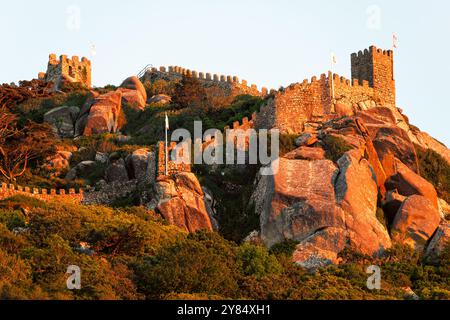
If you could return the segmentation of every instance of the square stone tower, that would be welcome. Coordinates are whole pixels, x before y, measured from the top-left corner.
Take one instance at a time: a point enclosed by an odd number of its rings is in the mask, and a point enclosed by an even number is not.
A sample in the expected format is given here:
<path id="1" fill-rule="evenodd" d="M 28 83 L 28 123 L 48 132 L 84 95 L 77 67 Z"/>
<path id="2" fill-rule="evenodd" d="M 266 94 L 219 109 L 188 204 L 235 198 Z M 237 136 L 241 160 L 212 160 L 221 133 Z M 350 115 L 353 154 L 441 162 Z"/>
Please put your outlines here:
<path id="1" fill-rule="evenodd" d="M 351 55 L 351 66 L 352 80 L 358 80 L 360 84 L 364 80 L 369 82 L 369 86 L 374 89 L 374 97 L 377 103 L 387 106 L 396 106 L 396 92 L 394 74 L 394 51 L 377 49 L 375 46 L 371 46 L 370 48 Z"/>
<path id="2" fill-rule="evenodd" d="M 53 82 L 57 87 L 63 81 L 68 81 L 74 83 L 80 83 L 89 88 L 92 86 L 91 79 L 91 63 L 88 59 L 83 57 L 80 62 L 78 56 L 74 56 L 70 59 L 65 55 L 61 55 L 58 60 L 55 54 L 49 54 L 49 60 L 46 74 L 41 73 L 38 77 L 42 79 L 49 82 Z"/>

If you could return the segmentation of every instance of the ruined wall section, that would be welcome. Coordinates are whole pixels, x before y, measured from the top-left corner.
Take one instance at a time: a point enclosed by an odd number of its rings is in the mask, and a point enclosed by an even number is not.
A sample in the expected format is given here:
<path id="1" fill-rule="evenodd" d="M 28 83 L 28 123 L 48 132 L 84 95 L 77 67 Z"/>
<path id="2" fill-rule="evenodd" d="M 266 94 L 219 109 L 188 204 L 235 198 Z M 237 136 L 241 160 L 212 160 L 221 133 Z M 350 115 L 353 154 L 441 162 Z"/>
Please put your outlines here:
<path id="1" fill-rule="evenodd" d="M 49 60 L 48 65 L 46 73 L 40 73 L 39 78 L 48 82 L 52 82 L 58 85 L 65 80 L 74 83 L 80 83 L 89 88 L 93 87 L 92 86 L 91 72 L 91 61 L 84 57 L 80 61 L 78 56 L 74 56 L 70 59 L 65 55 L 61 55 L 58 60 L 55 54 L 49 54 Z"/>
<path id="2" fill-rule="evenodd" d="M 334 109 L 335 103 L 340 103 L 348 105 L 356 111 L 359 107 L 360 102 L 372 101 L 375 97 L 374 89 L 370 87 L 368 81 L 362 81 L 361 83 L 357 80 L 351 81 L 336 74 L 327 74 L 322 74 L 319 80 L 314 76 L 310 81 L 306 79 L 301 83 L 294 84 L 281 91 L 277 92 L 260 111 L 255 122 L 258 129 L 267 128 L 265 129 L 276 128 L 280 129 L 281 133 L 290 134 L 299 133 L 304 131 L 306 122 L 322 122 L 337 117 Z M 333 86 L 334 88 L 334 100 L 332 99 L 333 95 Z"/>
<path id="3" fill-rule="evenodd" d="M 189 164 L 177 163 L 174 161 L 176 158 L 172 151 L 174 151 L 177 146 L 177 142 L 169 142 L 168 149 L 168 176 L 181 172 L 191 172 L 191 165 Z M 157 148 L 157 177 L 165 176 L 165 158 L 166 160 L 165 151 L 165 142 L 159 141 Z M 179 150 L 178 156 L 183 157 L 182 150 Z"/>

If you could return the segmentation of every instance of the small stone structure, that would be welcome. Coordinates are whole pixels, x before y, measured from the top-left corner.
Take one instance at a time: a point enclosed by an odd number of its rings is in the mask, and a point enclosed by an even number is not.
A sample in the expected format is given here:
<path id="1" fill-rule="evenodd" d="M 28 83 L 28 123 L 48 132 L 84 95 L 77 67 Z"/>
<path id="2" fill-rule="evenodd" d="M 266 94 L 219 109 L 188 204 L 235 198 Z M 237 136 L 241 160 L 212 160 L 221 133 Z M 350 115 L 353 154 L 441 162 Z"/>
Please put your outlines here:
<path id="1" fill-rule="evenodd" d="M 91 61 L 84 57 L 80 60 L 78 56 L 74 56 L 71 58 L 69 58 L 65 55 L 61 55 L 58 61 L 56 54 L 49 54 L 49 60 L 48 65 L 46 73 L 39 73 L 39 79 L 44 80 L 48 82 L 53 82 L 57 87 L 63 81 L 68 81 L 72 83 L 80 83 L 87 87 L 87 88 L 91 88 L 92 84 L 91 79 Z"/>
<path id="2" fill-rule="evenodd" d="M 174 152 L 177 146 L 177 142 L 170 142 L 168 146 L 168 155 L 169 153 L 168 162 L 168 176 L 181 172 L 191 172 L 191 164 L 177 163 Z M 166 159 L 165 150 L 165 142 L 159 141 L 157 149 L 157 177 L 165 176 L 165 163 Z M 179 149 L 178 157 L 183 157 L 183 150 Z"/>

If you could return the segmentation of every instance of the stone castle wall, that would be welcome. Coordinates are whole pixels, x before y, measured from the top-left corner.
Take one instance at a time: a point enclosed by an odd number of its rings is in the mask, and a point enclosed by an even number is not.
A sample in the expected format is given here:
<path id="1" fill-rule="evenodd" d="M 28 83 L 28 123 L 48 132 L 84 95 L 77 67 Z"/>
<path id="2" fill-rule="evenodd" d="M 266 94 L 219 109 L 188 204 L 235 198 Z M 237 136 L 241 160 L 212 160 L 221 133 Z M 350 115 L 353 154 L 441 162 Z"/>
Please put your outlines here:
<path id="1" fill-rule="evenodd" d="M 70 59 L 65 55 L 61 55 L 58 60 L 55 54 L 50 54 L 48 63 L 47 72 L 39 74 L 39 78 L 48 82 L 52 82 L 58 85 L 64 80 L 74 83 L 80 83 L 89 88 L 91 88 L 92 84 L 91 75 L 91 61 L 84 57 L 80 61 L 78 56 L 74 56 Z"/>
<path id="2" fill-rule="evenodd" d="M 352 81 L 335 74 L 322 74 L 320 78 L 314 77 L 310 80 L 305 80 L 301 83 L 296 83 L 281 91 L 275 93 L 273 98 L 269 100 L 267 104 L 261 108 L 256 121 L 256 128 L 278 128 L 283 133 L 298 133 L 304 130 L 305 122 L 325 121 L 338 116 L 334 110 L 336 103 L 347 105 L 349 109 L 358 110 L 358 105 L 369 101 L 381 106 L 395 107 L 395 81 L 393 77 L 393 53 L 389 51 L 382 51 L 374 47 L 352 55 Z M 333 97 L 333 87 L 334 89 L 334 100 Z"/>
<path id="3" fill-rule="evenodd" d="M 263 86 L 260 90 L 255 84 L 250 84 L 245 80 L 241 80 L 236 76 L 200 72 L 176 66 L 170 66 L 168 67 L 152 68 L 146 71 L 141 78 L 142 82 L 148 81 L 153 82 L 159 80 L 164 80 L 170 82 L 178 82 L 182 80 L 183 76 L 189 76 L 199 80 L 199 81 L 205 89 L 208 100 L 214 104 L 217 100 L 217 104 L 227 105 L 231 104 L 236 97 L 240 95 L 249 95 L 261 97 L 265 97 L 269 94 L 269 90 Z M 272 89 L 271 92 L 276 91 Z"/>
<path id="4" fill-rule="evenodd" d="M 69 189 L 68 193 L 64 188 L 59 190 L 53 189 L 48 190 L 44 188 L 33 188 L 17 186 L 12 184 L 9 185 L 2 182 L 0 190 L 0 200 L 3 200 L 12 197 L 16 195 L 22 195 L 36 198 L 40 200 L 47 201 L 59 199 L 65 201 L 70 201 L 76 203 L 81 203 L 83 199 L 84 195 L 83 189 L 79 189 L 77 192 L 75 189 Z"/>

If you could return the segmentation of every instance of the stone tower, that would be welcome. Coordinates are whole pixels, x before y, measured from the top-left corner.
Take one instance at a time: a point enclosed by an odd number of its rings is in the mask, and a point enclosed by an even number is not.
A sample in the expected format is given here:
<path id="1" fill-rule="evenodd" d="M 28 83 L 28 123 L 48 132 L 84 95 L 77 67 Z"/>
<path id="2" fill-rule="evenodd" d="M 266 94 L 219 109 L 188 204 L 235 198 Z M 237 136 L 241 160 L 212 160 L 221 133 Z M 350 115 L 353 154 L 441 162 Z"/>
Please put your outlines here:
<path id="1" fill-rule="evenodd" d="M 369 86 L 374 89 L 374 97 L 377 103 L 387 106 L 396 106 L 396 94 L 394 74 L 394 56 L 393 51 L 377 49 L 374 45 L 370 47 L 363 52 L 355 53 L 351 54 L 351 66 L 352 80 L 358 80 L 360 84 L 364 80 L 369 82 Z"/>
<path id="2" fill-rule="evenodd" d="M 83 57 L 80 62 L 79 57 L 75 56 L 69 59 L 66 55 L 61 55 L 59 59 L 57 59 L 55 54 L 49 54 L 49 60 L 46 74 L 42 73 L 38 77 L 48 82 L 53 82 L 58 87 L 62 81 L 68 81 L 74 83 L 80 83 L 89 88 L 92 86 L 91 79 L 91 63 L 88 59 Z"/>

